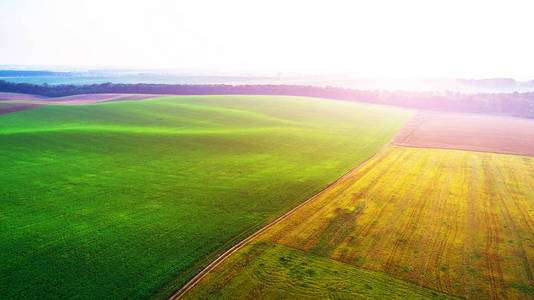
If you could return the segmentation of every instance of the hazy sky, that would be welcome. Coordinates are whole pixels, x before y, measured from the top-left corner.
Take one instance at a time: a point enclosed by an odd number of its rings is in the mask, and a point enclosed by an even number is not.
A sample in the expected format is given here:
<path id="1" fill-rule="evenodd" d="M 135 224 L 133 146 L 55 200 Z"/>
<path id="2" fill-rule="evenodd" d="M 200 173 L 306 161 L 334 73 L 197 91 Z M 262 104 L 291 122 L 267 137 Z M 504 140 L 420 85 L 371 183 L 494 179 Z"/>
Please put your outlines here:
<path id="1" fill-rule="evenodd" d="M 507 76 L 519 79 L 534 79 L 534 1 L 475 1 L 471 0 L 425 1 L 362 1 L 228 0 L 222 1 L 118 0 L 0 0 L 0 64 L 65 65 L 114 66 L 208 70 L 227 72 L 255 71 L 347 74 L 360 77 L 481 77 Z"/>

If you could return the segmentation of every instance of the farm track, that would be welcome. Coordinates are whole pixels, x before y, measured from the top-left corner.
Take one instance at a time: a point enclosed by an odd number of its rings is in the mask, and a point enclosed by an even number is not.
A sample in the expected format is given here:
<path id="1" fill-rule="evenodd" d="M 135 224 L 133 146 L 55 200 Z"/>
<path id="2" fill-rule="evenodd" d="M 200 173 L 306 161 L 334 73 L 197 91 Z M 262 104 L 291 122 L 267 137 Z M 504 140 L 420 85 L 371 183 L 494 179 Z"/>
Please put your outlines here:
<path id="1" fill-rule="evenodd" d="M 339 178 L 314 195 L 284 214 L 241 241 L 225 252 L 203 269 L 195 276 L 191 279 L 181 288 L 168 298 L 172 300 L 180 299 L 186 292 L 190 290 L 208 274 L 212 270 L 222 263 L 227 258 L 245 246 L 252 240 L 260 235 L 268 229 L 276 225 L 299 209 L 305 205 L 331 189 L 341 181 L 349 177 L 350 175 L 364 167 L 376 157 L 380 157 L 379 155 L 390 146 L 395 137 L 394 137 L 377 152 L 354 168 L 349 171 Z"/>

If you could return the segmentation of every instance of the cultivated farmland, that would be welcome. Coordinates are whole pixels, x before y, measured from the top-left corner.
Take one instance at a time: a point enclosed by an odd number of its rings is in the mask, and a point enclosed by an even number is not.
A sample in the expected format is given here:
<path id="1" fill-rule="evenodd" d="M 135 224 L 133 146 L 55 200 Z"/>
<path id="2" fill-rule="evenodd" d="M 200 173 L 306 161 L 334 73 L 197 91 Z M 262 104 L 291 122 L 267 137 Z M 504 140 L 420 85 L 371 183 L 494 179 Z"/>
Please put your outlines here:
<path id="1" fill-rule="evenodd" d="M 409 148 L 393 146 L 387 149 L 365 165 L 266 231 L 217 267 L 187 294 L 184 298 L 223 298 L 234 293 L 241 297 L 268 298 L 287 293 L 295 298 L 345 297 L 349 298 L 384 297 L 385 291 L 392 293 L 387 297 L 400 298 L 434 298 L 446 297 L 440 293 L 467 298 L 486 299 L 506 298 L 521 299 L 534 297 L 534 159 L 530 157 L 454 150 Z M 409 289 L 412 293 L 402 294 L 404 289 Z"/>
<path id="2" fill-rule="evenodd" d="M 468 114 L 433 112 L 419 112 L 414 118 L 409 121 L 395 139 L 394 143 L 402 146 L 455 149 L 489 152 L 504 153 L 534 156 L 534 120 L 510 117 L 475 114 Z"/>
<path id="3" fill-rule="evenodd" d="M 84 105 L 50 105 L 0 115 L 0 287 L 0 298 L 140 298 L 168 296 L 220 252 L 312 195 L 372 155 L 394 136 L 412 114 L 404 110 L 326 100 L 292 97 L 248 96 L 202 96 L 198 97 L 178 97 Z"/>
<path id="4" fill-rule="evenodd" d="M 3 101 L 15 101 L 13 100 L 20 101 L 26 101 L 30 102 L 35 101 L 39 101 L 47 98 L 47 97 L 35 95 L 27 94 L 16 93 L 12 93 L 0 92 L 0 102 Z"/>
<path id="5" fill-rule="evenodd" d="M 224 299 L 344 299 L 364 298 L 369 299 L 455 299 L 455 298 L 383 273 L 369 270 L 340 262 L 312 253 L 270 242 L 255 242 L 247 245 L 226 261 L 224 271 L 207 274 L 206 281 L 213 284 L 201 286 L 192 293 L 185 295 L 184 299 L 194 298 L 209 299 L 219 298 Z"/>

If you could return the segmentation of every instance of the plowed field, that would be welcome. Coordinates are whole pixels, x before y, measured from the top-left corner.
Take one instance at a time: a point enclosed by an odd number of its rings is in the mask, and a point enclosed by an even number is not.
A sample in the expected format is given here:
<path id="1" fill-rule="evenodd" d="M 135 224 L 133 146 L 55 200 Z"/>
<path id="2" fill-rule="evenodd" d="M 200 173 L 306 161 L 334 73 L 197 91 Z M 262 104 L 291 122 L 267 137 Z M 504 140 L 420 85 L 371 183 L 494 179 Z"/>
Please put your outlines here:
<path id="1" fill-rule="evenodd" d="M 402 146 L 469 150 L 476 151 L 503 153 L 534 156 L 534 120 L 508 117 L 468 114 L 440 113 L 435 112 L 421 112 L 408 122 L 393 143 Z"/>

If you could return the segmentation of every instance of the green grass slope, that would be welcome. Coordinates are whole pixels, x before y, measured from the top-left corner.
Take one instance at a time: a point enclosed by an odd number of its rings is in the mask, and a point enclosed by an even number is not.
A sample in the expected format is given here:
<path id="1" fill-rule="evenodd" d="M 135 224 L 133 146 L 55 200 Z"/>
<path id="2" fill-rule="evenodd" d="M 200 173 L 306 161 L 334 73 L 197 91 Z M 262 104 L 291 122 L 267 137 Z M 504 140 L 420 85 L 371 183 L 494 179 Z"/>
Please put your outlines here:
<path id="1" fill-rule="evenodd" d="M 373 154 L 393 136 L 410 116 L 410 112 L 398 109 L 308 98 L 258 96 L 193 96 L 75 106 L 50 105 L 24 111 L 0 115 L 0 285 L 0 298 L 140 298 L 168 296 L 220 252 L 304 200 Z"/>

